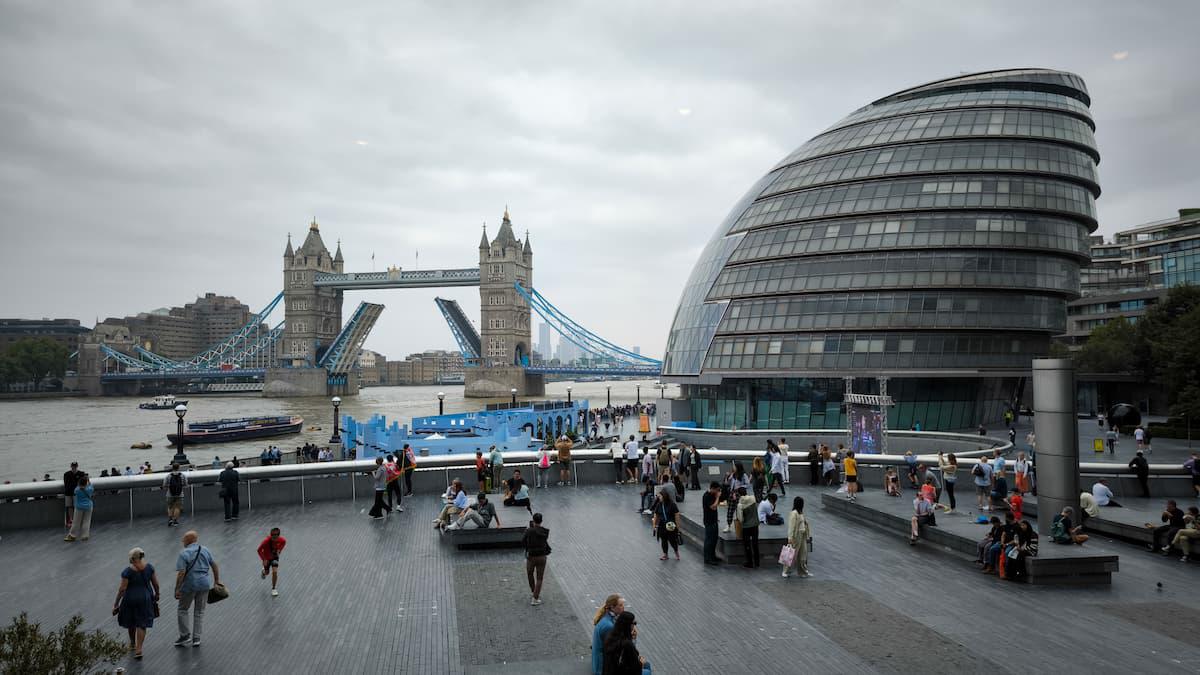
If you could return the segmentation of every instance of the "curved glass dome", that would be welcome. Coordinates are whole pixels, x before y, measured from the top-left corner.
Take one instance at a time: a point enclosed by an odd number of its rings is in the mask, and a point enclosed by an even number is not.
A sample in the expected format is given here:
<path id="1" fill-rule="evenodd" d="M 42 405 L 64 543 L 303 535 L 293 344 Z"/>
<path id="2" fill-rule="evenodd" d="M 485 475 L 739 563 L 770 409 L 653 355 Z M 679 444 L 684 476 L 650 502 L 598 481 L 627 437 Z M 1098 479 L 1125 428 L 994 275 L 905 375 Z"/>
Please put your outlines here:
<path id="1" fill-rule="evenodd" d="M 906 89 L 863 106 L 789 154 L 751 188 L 718 227 L 686 284 L 668 340 L 663 376 L 696 388 L 685 393 L 701 401 L 716 395 L 745 400 L 744 419 L 719 414 L 724 426 L 754 426 L 756 390 L 778 386 L 789 391 L 819 391 L 826 401 L 845 378 L 974 378 L 977 390 L 1012 401 L 1007 379 L 1027 375 L 1031 359 L 1048 353 L 1050 337 L 1063 331 L 1066 302 L 1078 296 L 1079 267 L 1088 260 L 1087 236 L 1095 229 L 1099 158 L 1086 88 L 1078 75 L 1050 70 L 1015 69 L 964 75 Z M 976 408 L 923 428 L 971 426 L 991 413 Z M 787 389 L 786 378 L 802 378 L 804 385 Z M 921 389 L 923 385 L 904 382 L 899 389 Z"/>

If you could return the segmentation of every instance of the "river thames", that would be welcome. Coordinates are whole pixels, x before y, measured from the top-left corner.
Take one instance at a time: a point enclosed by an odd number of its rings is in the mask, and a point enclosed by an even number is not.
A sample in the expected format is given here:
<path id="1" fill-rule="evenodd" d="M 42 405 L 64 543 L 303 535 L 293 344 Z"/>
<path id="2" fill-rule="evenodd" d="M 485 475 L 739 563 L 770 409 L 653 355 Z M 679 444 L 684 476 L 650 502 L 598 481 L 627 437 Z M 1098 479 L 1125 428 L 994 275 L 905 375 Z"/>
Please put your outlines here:
<path id="1" fill-rule="evenodd" d="M 175 415 L 169 410 L 142 410 L 136 406 L 150 397 L 91 397 L 0 402 L 0 481 L 25 482 L 48 474 L 58 480 L 72 461 L 78 461 L 82 469 L 97 477 L 102 469 L 136 467 L 149 460 L 155 470 L 163 469 L 174 454 L 165 436 L 176 431 Z M 187 447 L 189 458 L 198 465 L 208 465 L 216 455 L 223 459 L 256 456 L 270 443 L 288 451 L 307 442 L 327 445 L 332 429 L 332 407 L 328 398 L 272 399 L 251 394 L 180 397 L 189 399 L 187 421 L 198 421 L 257 415 L 300 415 L 305 419 L 302 433 L 275 438 Z M 438 413 L 437 392 L 445 392 L 445 413 L 479 410 L 487 403 L 506 399 L 464 399 L 462 385 L 373 387 L 362 389 L 360 395 L 343 397 L 341 412 L 361 419 L 377 413 L 407 425 L 413 417 Z M 573 400 L 587 399 L 592 407 L 605 406 L 607 386 L 611 385 L 613 405 L 635 403 L 639 383 L 643 403 L 657 399 L 661 393 L 651 380 L 624 380 L 610 382 L 547 382 L 545 399 L 566 399 L 566 387 L 571 385 Z M 150 442 L 154 447 L 144 450 L 130 449 L 131 443 Z M 678 393 L 678 387 L 667 387 L 667 396 Z"/>

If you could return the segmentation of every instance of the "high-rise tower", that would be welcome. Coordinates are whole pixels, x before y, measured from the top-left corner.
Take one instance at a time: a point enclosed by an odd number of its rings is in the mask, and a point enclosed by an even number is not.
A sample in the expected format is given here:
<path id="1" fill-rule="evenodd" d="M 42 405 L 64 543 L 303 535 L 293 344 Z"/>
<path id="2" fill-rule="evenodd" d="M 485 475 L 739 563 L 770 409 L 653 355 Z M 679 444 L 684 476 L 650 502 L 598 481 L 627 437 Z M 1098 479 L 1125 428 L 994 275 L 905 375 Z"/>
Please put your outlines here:
<path id="1" fill-rule="evenodd" d="M 332 257 L 321 237 L 318 224 L 314 219 L 310 224 L 307 236 L 299 249 L 293 251 L 290 236 L 284 255 L 284 293 L 286 329 L 279 349 L 280 359 L 285 365 L 296 367 L 312 367 L 335 339 L 341 327 L 342 290 L 319 288 L 314 285 L 317 272 L 342 273 L 344 264 L 339 242 L 336 253 Z"/>

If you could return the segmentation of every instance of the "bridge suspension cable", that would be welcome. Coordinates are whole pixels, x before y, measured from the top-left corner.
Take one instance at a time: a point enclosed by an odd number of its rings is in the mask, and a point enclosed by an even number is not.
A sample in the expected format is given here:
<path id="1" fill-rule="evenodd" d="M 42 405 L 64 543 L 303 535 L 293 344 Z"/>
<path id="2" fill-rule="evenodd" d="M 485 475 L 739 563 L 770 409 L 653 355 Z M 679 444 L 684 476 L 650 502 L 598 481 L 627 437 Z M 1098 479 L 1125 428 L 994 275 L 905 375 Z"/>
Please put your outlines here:
<path id="1" fill-rule="evenodd" d="M 650 371 L 661 368 L 661 361 L 627 350 L 604 339 L 577 323 L 551 303 L 535 289 L 527 289 L 518 282 L 513 284 L 517 291 L 543 319 L 562 336 L 589 354 L 624 364 L 643 367 Z"/>

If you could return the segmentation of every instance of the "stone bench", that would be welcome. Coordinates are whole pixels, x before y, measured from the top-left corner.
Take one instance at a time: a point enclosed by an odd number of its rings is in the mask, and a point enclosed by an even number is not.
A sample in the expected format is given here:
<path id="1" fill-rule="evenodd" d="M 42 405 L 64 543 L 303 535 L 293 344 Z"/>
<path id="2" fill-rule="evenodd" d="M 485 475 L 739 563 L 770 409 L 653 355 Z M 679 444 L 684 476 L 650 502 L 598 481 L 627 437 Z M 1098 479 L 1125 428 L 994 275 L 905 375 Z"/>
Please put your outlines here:
<path id="1" fill-rule="evenodd" d="M 1119 571 L 1118 556 L 1113 554 L 1095 554 L 1074 545 L 1058 545 L 1043 537 L 1040 541 L 1038 556 L 1024 558 L 1028 583 L 1038 585 L 1110 585 L 1112 573 Z M 861 502 L 851 502 L 834 494 L 824 494 L 821 501 L 826 511 L 908 538 L 911 532 L 911 516 L 904 516 L 873 508 Z M 969 555 L 972 560 L 976 556 L 978 543 L 983 534 L 982 525 L 978 537 L 937 526 L 923 526 L 921 530 L 921 540 L 942 547 L 950 552 Z"/>
<path id="2" fill-rule="evenodd" d="M 523 536 L 526 530 L 526 526 L 477 528 L 472 526 L 455 529 L 446 529 L 442 536 L 459 550 L 481 549 L 488 548 L 521 548 Z"/>
<path id="3" fill-rule="evenodd" d="M 759 549 L 762 565 L 777 564 L 779 555 L 783 547 L 787 542 L 787 525 L 768 525 L 759 523 Z M 717 556 L 727 564 L 741 564 L 745 562 L 744 548 L 742 540 L 738 538 L 735 527 L 728 532 L 719 531 L 716 548 Z M 694 512 L 685 511 L 681 513 L 681 536 L 702 551 L 704 540 L 704 528 L 702 520 L 696 520 Z M 720 529 L 724 530 L 725 508 L 721 507 L 719 512 Z"/>

